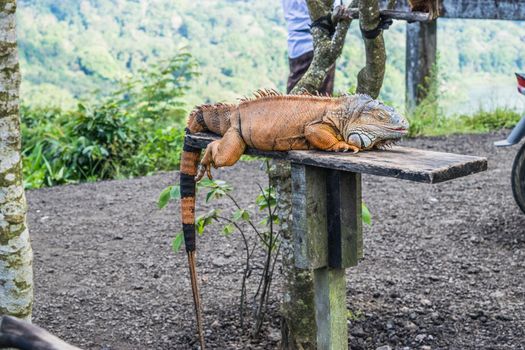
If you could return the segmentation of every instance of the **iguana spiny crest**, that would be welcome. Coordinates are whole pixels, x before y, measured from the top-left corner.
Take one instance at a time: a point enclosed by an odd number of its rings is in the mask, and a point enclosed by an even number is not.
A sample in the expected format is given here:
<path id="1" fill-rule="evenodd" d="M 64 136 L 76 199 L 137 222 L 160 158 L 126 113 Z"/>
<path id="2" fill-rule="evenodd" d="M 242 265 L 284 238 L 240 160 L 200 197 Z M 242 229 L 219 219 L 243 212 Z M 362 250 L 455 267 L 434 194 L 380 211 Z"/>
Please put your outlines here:
<path id="1" fill-rule="evenodd" d="M 254 98 L 241 100 L 240 104 L 227 104 L 205 105 L 196 107 L 190 115 L 186 132 L 190 134 L 207 131 L 222 135 L 221 139 L 214 141 L 208 145 L 200 162 L 200 149 L 196 149 L 185 143 L 181 159 L 180 176 L 181 200 L 181 210 L 185 245 L 187 253 L 201 349 L 204 349 L 204 341 L 200 301 L 198 288 L 195 255 L 195 199 L 196 181 L 200 180 L 206 172 L 211 179 L 210 167 L 230 166 L 237 162 L 247 147 L 268 151 L 282 151 L 315 149 L 339 152 L 368 150 L 398 140 L 408 132 L 408 121 L 392 108 L 366 95 L 356 95 L 337 97 L 331 97 L 307 95 L 281 95 L 274 91 L 264 90 L 256 93 Z"/>

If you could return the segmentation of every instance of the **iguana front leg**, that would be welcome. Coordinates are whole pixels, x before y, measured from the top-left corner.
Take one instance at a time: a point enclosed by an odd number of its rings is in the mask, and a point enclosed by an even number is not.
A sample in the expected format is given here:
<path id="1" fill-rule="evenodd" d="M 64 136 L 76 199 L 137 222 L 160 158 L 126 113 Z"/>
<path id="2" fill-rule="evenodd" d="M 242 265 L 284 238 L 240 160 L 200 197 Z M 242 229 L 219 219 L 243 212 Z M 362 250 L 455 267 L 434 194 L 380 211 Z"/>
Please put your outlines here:
<path id="1" fill-rule="evenodd" d="M 232 127 L 224 135 L 221 139 L 211 142 L 207 147 L 200 163 L 199 169 L 195 179 L 195 180 L 199 182 L 206 172 L 208 176 L 212 180 L 210 165 L 216 168 L 226 166 L 231 166 L 237 162 L 245 151 L 246 145 L 239 132 L 237 129 Z"/>
<path id="2" fill-rule="evenodd" d="M 352 150 L 355 154 L 361 149 L 357 146 L 346 142 L 343 139 L 335 130 L 331 125 L 324 123 L 320 123 L 318 122 L 313 124 L 307 125 L 305 129 L 305 136 L 309 143 L 316 148 L 322 150 L 340 152 L 346 152 Z"/>

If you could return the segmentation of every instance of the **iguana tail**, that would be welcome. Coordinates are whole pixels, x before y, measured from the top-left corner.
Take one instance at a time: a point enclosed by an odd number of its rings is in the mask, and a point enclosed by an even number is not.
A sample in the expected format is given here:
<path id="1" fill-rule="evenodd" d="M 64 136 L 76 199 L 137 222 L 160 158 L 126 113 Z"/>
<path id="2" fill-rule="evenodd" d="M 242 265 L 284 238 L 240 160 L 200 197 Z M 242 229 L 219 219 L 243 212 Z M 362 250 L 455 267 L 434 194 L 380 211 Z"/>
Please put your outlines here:
<path id="1" fill-rule="evenodd" d="M 201 150 L 188 144 L 187 139 L 185 139 L 184 146 L 181 158 L 180 175 L 181 211 L 183 227 L 184 240 L 188 258 L 197 325 L 201 350 L 204 350 L 204 345 L 203 324 L 196 268 L 196 245 L 195 222 L 195 203 L 196 185 L 195 176 L 197 175 Z M 190 114 L 187 125 L 186 134 L 191 134 L 203 131 L 210 131 L 218 134 L 223 135 L 230 126 L 230 115 L 236 106 L 223 104 L 199 106 Z"/>
<path id="2" fill-rule="evenodd" d="M 230 116 L 237 110 L 237 105 L 219 103 L 212 105 L 203 105 L 196 107 L 190 115 L 188 121 L 188 125 L 187 132 L 194 133 L 205 131 L 209 131 L 222 136 L 230 127 Z"/>
<path id="3" fill-rule="evenodd" d="M 195 206 L 196 184 L 195 179 L 200 159 L 201 150 L 190 146 L 185 138 L 184 146 L 181 158 L 180 173 L 181 211 L 185 247 L 187 254 L 189 267 L 192 291 L 194 303 L 198 333 L 201 349 L 204 349 L 204 340 L 202 315 L 196 267 L 196 245 L 195 222 Z M 195 113 L 190 114 L 186 133 L 198 132 L 205 129 L 197 122 Z"/>

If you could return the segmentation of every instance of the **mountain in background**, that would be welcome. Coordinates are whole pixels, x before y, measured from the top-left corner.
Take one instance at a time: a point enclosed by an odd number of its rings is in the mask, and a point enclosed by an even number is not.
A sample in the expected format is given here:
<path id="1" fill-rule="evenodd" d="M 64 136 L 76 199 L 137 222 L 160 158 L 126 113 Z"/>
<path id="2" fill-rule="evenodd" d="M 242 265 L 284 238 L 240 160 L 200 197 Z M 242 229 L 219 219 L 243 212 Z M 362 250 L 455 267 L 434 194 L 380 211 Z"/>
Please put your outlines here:
<path id="1" fill-rule="evenodd" d="M 170 57 L 177 52 L 185 51 L 191 53 L 200 64 L 200 77 L 195 80 L 188 99 L 188 105 L 217 101 L 232 101 L 259 88 L 274 88 L 284 91 L 288 69 L 285 25 L 279 1 L 230 0 L 90 0 L 18 0 L 18 27 L 21 65 L 23 74 L 22 97 L 26 104 L 71 106 L 78 99 L 88 100 L 111 91 L 117 83 L 148 65 Z M 450 113 L 468 112 L 480 107 L 491 108 L 501 105 L 513 106 L 519 97 L 515 91 L 513 72 L 525 69 L 525 57 L 521 54 L 525 39 L 525 25 L 519 22 L 458 20 L 439 19 L 438 31 L 440 88 L 444 96 L 442 103 Z M 399 107 L 404 104 L 405 24 L 399 21 L 385 34 L 388 56 L 385 82 L 381 97 Z M 336 89 L 345 92 L 355 88 L 357 72 L 364 66 L 364 49 L 356 21 L 351 27 L 342 56 L 337 63 Z"/>

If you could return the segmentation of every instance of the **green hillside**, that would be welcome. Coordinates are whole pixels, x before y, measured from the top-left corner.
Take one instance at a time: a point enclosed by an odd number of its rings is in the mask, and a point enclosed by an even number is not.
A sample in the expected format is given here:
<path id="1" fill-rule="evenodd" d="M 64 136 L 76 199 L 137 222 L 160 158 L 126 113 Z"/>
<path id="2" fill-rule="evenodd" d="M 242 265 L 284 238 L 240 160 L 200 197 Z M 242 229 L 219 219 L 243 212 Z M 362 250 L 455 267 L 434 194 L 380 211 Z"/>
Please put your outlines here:
<path id="1" fill-rule="evenodd" d="M 189 105 L 211 101 L 232 100 L 261 87 L 284 89 L 287 72 L 286 33 L 279 1 L 229 0 L 216 1 L 188 0 L 127 1 L 123 0 L 75 0 L 69 1 L 37 0 L 19 0 L 19 32 L 23 78 L 22 94 L 25 102 L 34 105 L 58 104 L 71 106 L 76 99 L 91 99 L 100 94 L 108 94 L 119 81 L 149 65 L 183 51 L 191 53 L 198 60 L 200 76 L 192 81 L 192 88 L 187 99 Z M 482 105 L 494 106 L 511 103 L 519 98 L 514 89 L 513 71 L 525 69 L 525 58 L 520 53 L 525 41 L 525 24 L 515 22 L 440 20 L 438 36 L 439 40 L 441 89 L 447 99 L 442 104 L 450 110 L 464 112 Z M 388 68 L 382 98 L 399 106 L 404 102 L 404 23 L 396 23 L 385 35 L 388 51 Z M 346 91 L 356 84 L 356 73 L 364 63 L 362 42 L 355 22 L 348 37 L 343 56 L 338 62 L 337 89 Z"/>

